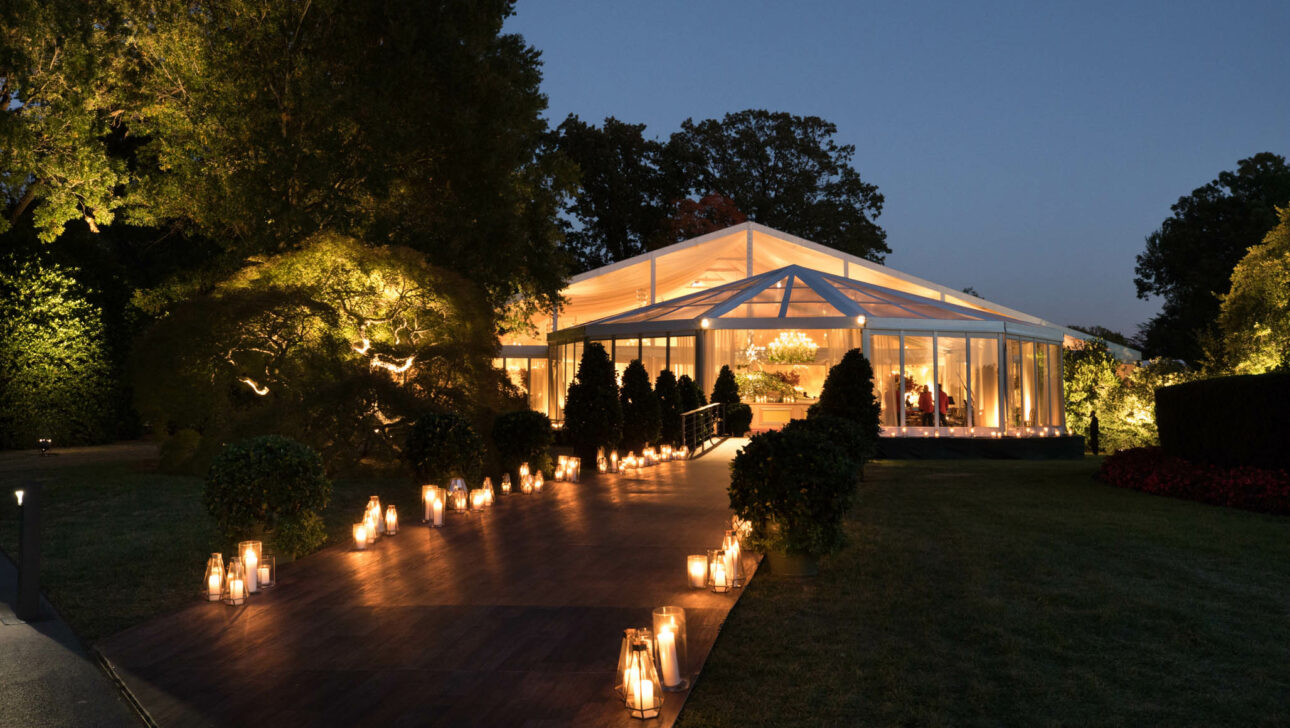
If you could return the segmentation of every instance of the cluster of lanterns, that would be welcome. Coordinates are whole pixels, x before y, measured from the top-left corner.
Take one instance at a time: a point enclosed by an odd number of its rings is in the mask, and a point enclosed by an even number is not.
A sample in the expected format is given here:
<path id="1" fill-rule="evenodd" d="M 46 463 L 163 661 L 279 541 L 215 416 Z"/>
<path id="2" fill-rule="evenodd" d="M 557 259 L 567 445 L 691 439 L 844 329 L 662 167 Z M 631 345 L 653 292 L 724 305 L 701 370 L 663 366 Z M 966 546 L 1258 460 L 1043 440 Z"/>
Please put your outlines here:
<path id="1" fill-rule="evenodd" d="M 249 540 L 238 543 L 238 555 L 230 557 L 226 565 L 221 553 L 212 553 L 208 560 L 205 574 L 204 591 L 207 601 L 237 606 L 243 605 L 250 596 L 273 587 L 276 582 L 275 558 L 273 554 L 264 553 L 261 541 Z"/>
<path id="2" fill-rule="evenodd" d="M 685 609 L 674 606 L 664 606 L 653 610 L 651 627 L 631 628 L 624 630 L 615 678 L 615 690 L 624 701 L 625 706 L 632 718 L 649 719 L 658 717 L 663 703 L 663 693 L 681 691 L 690 686 L 686 676 L 687 662 Z"/>
<path id="3" fill-rule="evenodd" d="M 560 455 L 557 460 L 557 465 L 554 474 L 554 479 L 557 481 L 580 482 L 581 465 L 581 461 L 580 457 Z"/>
<path id="4" fill-rule="evenodd" d="M 364 550 L 374 543 L 382 536 L 392 536 L 397 534 L 399 524 L 397 510 L 393 504 L 383 510 L 378 496 L 372 495 L 365 509 L 362 520 L 353 525 L 353 537 L 355 549 Z"/>
<path id="5" fill-rule="evenodd" d="M 726 530 L 720 547 L 707 550 L 706 554 L 696 554 L 687 556 L 687 572 L 689 587 L 697 589 L 709 589 L 716 593 L 726 593 L 735 588 L 743 587 L 747 579 L 742 557 L 742 539 L 746 538 L 751 531 L 751 523 L 736 516 L 732 516 L 732 529 Z"/>
<path id="6" fill-rule="evenodd" d="M 670 445 L 663 445 L 657 448 L 650 446 L 645 447 L 639 456 L 633 451 L 629 451 L 627 455 L 620 458 L 618 450 L 611 450 L 607 457 L 604 448 L 599 448 L 597 454 L 597 469 L 599 473 L 619 473 L 655 465 L 661 462 L 667 462 L 673 460 L 684 460 L 689 458 L 689 450 L 686 445 L 675 449 Z"/>

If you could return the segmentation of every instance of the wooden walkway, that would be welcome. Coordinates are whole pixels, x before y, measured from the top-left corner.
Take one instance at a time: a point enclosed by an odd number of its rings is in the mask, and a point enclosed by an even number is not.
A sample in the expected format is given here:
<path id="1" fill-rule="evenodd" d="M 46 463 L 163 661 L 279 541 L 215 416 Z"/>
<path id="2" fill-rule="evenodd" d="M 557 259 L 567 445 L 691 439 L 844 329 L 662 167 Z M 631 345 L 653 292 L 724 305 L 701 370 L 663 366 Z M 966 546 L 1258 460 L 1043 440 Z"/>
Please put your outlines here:
<path id="1" fill-rule="evenodd" d="M 688 674 L 698 673 L 741 589 L 720 595 L 686 586 L 685 556 L 717 545 L 729 523 L 727 462 L 741 441 L 730 441 L 696 461 L 664 464 L 628 475 L 586 476 L 580 484 L 550 482 L 542 494 L 500 497 L 494 509 L 471 515 L 448 515 L 445 529 L 409 525 L 362 553 L 335 546 L 282 569 L 279 587 L 252 598 L 244 608 L 202 603 L 115 635 L 97 646 L 133 694 L 160 726 L 665 726 L 672 725 L 688 693 L 667 693 L 659 720 L 632 721 L 611 688 L 623 628 L 649 625 L 654 606 L 685 606 L 688 620 Z"/>

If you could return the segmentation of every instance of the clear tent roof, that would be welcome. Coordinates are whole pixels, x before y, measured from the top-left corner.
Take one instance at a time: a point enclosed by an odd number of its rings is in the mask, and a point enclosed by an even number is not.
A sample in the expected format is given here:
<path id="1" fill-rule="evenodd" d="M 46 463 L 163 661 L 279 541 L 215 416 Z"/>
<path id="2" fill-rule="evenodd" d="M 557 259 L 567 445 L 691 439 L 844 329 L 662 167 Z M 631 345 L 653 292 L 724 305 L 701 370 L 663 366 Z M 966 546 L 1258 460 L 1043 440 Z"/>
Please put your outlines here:
<path id="1" fill-rule="evenodd" d="M 586 327 L 641 323 L 716 321 L 811 318 L 837 318 L 854 319 L 859 316 L 884 319 L 983 321 L 1021 323 L 1018 319 L 961 306 L 795 265 L 791 265 L 741 280 L 591 322 Z"/>

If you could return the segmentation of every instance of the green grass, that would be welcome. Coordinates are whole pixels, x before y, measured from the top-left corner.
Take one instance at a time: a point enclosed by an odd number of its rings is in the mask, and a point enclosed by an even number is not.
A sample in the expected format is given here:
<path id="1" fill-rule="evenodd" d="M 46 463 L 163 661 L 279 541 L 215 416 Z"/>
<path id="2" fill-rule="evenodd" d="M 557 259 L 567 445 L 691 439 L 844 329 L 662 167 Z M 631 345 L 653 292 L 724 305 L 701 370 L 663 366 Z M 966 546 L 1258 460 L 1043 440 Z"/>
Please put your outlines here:
<path id="1" fill-rule="evenodd" d="M 1290 725 L 1290 520 L 1110 488 L 1091 479 L 1097 460 L 1081 462 L 885 462 L 872 464 L 847 528 L 851 546 L 821 563 L 820 577 L 798 581 L 761 572 L 733 611 L 682 714 L 679 726 L 1052 725 Z"/>
<path id="2" fill-rule="evenodd" d="M 221 537 L 203 506 L 201 478 L 164 475 L 134 464 L 108 464 L 50 470 L 40 476 L 46 477 L 42 532 L 41 589 L 82 639 L 88 644 L 159 615 L 189 605 L 200 598 L 203 572 L 209 554 L 219 550 L 227 560 L 237 545 Z M 324 514 L 331 542 L 347 542 L 370 494 L 380 494 L 383 503 L 395 502 L 403 518 L 417 518 L 420 489 L 406 479 L 374 475 L 335 481 L 331 505 Z M 0 500 L 0 547 L 16 560 L 18 538 L 17 505 L 7 491 Z"/>

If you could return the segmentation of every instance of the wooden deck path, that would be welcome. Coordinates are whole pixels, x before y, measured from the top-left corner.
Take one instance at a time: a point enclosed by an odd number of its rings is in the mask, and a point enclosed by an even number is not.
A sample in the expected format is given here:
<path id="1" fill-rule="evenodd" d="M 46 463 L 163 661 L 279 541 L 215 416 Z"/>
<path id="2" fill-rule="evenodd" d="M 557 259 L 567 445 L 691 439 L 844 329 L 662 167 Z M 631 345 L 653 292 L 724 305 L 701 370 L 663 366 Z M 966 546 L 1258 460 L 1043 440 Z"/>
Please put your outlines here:
<path id="1" fill-rule="evenodd" d="M 729 520 L 727 463 L 741 441 L 730 441 L 696 461 L 664 464 L 625 475 L 585 476 L 580 484 L 550 482 L 542 494 L 508 496 L 483 514 L 448 515 L 445 529 L 409 525 L 362 553 L 335 546 L 282 569 L 278 587 L 252 598 L 244 608 L 202 602 L 113 636 L 97 647 L 133 694 L 160 726 L 671 726 L 688 693 L 667 693 L 659 720 L 632 721 L 611 689 L 623 628 L 649 625 L 654 606 L 685 606 L 688 620 L 688 674 L 698 673 L 741 589 L 722 596 L 686 586 L 685 556 L 718 545 Z"/>

